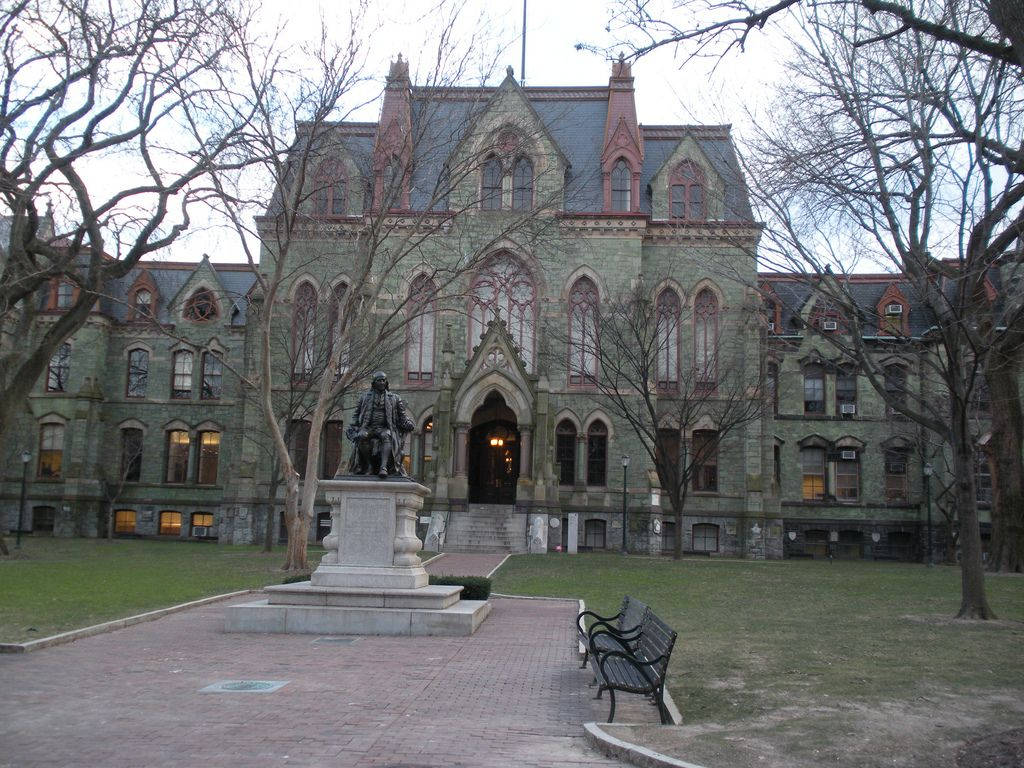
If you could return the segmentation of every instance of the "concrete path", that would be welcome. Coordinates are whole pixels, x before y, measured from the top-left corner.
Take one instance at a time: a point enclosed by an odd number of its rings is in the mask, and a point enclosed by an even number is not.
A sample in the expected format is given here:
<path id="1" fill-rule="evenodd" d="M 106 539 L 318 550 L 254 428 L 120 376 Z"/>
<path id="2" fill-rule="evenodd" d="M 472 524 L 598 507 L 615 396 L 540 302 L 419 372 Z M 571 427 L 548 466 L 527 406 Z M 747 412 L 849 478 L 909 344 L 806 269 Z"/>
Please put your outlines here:
<path id="1" fill-rule="evenodd" d="M 432 560 L 426 567 L 427 572 L 434 575 L 469 576 L 487 576 L 502 563 L 507 555 L 499 554 L 450 553 L 442 555 Z"/>
<path id="2" fill-rule="evenodd" d="M 607 718 L 607 701 L 594 701 L 587 670 L 579 670 L 572 621 L 577 609 L 574 601 L 495 599 L 493 612 L 474 637 L 464 639 L 360 637 L 347 644 L 304 635 L 247 635 L 222 632 L 224 603 L 205 605 L 154 621 L 37 652 L 0 657 L 0 767 L 77 766 L 116 768 L 147 766 L 371 766 L 397 768 L 504 766 L 569 767 L 622 765 L 594 751 L 584 740 L 582 722 Z M 276 692 L 201 693 L 199 689 L 224 680 L 289 681 Z M 658 722 L 655 709 L 634 695 L 621 697 L 617 722 Z"/>

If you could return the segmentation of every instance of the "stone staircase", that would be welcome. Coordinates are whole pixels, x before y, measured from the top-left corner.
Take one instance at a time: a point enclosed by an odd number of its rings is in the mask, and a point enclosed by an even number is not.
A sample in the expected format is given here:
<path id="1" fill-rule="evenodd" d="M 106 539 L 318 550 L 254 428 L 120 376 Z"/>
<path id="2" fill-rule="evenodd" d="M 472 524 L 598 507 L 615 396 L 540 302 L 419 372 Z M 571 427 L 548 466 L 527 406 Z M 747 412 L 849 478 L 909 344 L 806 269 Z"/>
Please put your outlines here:
<path id="1" fill-rule="evenodd" d="M 466 509 L 449 514 L 443 552 L 487 553 L 525 552 L 527 548 L 525 532 L 526 516 L 522 514 L 515 514 L 513 505 L 469 504 Z"/>

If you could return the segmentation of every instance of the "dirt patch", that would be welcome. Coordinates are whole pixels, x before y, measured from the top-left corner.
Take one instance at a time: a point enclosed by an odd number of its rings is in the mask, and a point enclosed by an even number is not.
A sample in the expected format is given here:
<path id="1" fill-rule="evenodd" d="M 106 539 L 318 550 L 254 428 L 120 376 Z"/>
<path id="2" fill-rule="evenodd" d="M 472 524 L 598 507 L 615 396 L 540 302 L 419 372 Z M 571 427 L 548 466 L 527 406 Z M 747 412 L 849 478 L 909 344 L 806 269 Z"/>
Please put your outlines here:
<path id="1" fill-rule="evenodd" d="M 957 758 L 957 768 L 1021 768 L 1024 764 L 1024 727 L 979 738 L 970 742 L 959 750 Z"/>
<path id="2" fill-rule="evenodd" d="M 1024 718 L 1024 691 L 933 693 L 905 701 L 890 701 L 875 705 L 837 701 L 809 706 L 780 708 L 764 716 L 726 725 L 711 723 L 677 726 L 605 726 L 616 737 L 686 761 L 713 768 L 816 768 L 827 765 L 855 768 L 1022 768 L 1019 749 L 1024 729 L 1011 730 Z M 970 759 L 990 759 L 1004 757 L 1011 762 L 963 762 Z"/>

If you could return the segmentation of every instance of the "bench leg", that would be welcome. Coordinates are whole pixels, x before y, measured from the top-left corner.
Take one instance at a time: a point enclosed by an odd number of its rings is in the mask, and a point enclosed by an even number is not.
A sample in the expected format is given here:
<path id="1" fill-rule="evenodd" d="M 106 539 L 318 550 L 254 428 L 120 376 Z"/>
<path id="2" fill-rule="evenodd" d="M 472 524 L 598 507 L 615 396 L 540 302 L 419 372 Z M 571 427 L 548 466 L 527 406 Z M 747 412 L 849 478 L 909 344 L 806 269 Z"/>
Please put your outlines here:
<path id="1" fill-rule="evenodd" d="M 670 716 L 666 706 L 665 706 L 663 698 L 663 690 L 655 694 L 655 702 L 658 708 L 662 725 L 668 725 L 672 724 Z"/>
<path id="2" fill-rule="evenodd" d="M 582 669 L 586 667 L 588 662 L 589 653 L 589 649 L 585 647 L 583 659 L 580 668 Z"/>
<path id="3" fill-rule="evenodd" d="M 609 689 L 610 705 L 609 717 L 607 722 L 612 724 L 613 720 L 615 711 L 615 700 L 614 689 Z"/>
<path id="4" fill-rule="evenodd" d="M 605 690 L 605 686 L 601 685 L 598 689 L 595 699 L 601 699 L 603 691 Z"/>

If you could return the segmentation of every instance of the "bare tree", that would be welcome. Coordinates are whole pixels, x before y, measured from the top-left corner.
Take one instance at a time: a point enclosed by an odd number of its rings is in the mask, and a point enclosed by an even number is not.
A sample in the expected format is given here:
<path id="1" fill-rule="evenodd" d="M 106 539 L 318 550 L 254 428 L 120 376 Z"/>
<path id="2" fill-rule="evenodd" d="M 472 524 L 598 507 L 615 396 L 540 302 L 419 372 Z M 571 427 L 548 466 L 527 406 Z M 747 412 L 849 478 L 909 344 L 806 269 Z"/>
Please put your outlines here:
<path id="1" fill-rule="evenodd" d="M 144 0 L 137 2 L 83 3 L 72 0 L 18 0 L 0 9 L 0 130 L 0 195 L 10 227 L 0 252 L 0 437 L 6 434 L 14 417 L 60 343 L 84 324 L 106 282 L 127 274 L 142 257 L 170 244 L 189 226 L 191 206 L 206 194 L 204 187 L 213 171 L 239 162 L 235 150 L 252 115 L 241 110 L 216 124 L 201 117 L 234 62 L 233 29 L 248 23 L 228 2 Z M 73 289 L 63 313 L 39 335 L 33 332 L 39 293 L 54 281 L 68 282 Z"/>
<path id="2" fill-rule="evenodd" d="M 688 355 L 680 355 L 682 329 L 678 306 L 659 303 L 641 276 L 624 294 L 607 303 L 587 302 L 570 308 L 571 333 L 562 340 L 570 347 L 570 375 L 593 388 L 595 399 L 633 430 L 657 472 L 661 488 L 669 497 L 675 521 L 674 558 L 682 557 L 682 520 L 690 490 L 718 490 L 718 463 L 731 455 L 740 441 L 732 439 L 746 426 L 760 420 L 763 410 L 759 361 L 747 360 L 745 339 L 758 328 L 757 312 L 748 306 L 723 314 L 712 321 L 722 329 L 689 342 L 696 344 L 692 365 Z"/>
<path id="3" fill-rule="evenodd" d="M 805 40 L 794 61 L 778 124 L 761 130 L 750 151 L 750 163 L 757 201 L 770 220 L 762 259 L 808 277 L 817 295 L 842 318 L 845 332 L 823 336 L 850 356 L 891 409 L 931 431 L 948 446 L 955 478 L 962 558 L 962 617 L 987 618 L 992 615 L 985 596 L 973 469 L 977 435 L 971 431 L 971 413 L 990 354 L 1024 319 L 1024 298 L 1019 290 L 995 291 L 993 280 L 1011 287 L 1020 273 L 1021 201 L 1024 197 L 1024 166 L 1015 169 L 977 143 L 961 142 L 957 133 L 970 122 L 973 135 L 998 137 L 1001 144 L 1021 145 L 1021 122 L 1018 75 L 1012 67 L 919 33 L 884 37 L 877 20 L 856 6 L 811 11 Z M 857 256 L 885 264 L 911 287 L 918 305 L 929 314 L 932 326 L 918 339 L 858 302 L 845 273 Z M 884 351 L 911 352 L 921 363 L 928 399 L 914 400 L 886 383 Z M 856 44 L 872 38 L 870 47 Z"/>

